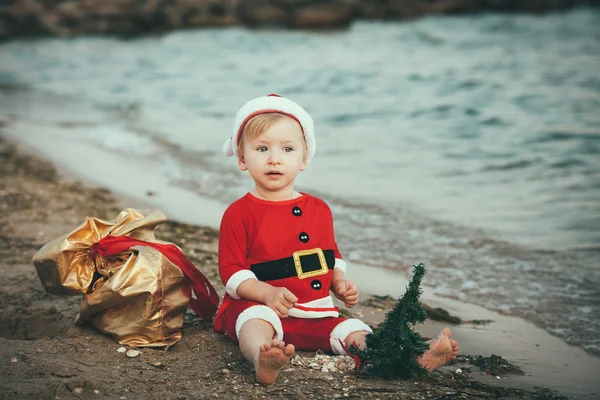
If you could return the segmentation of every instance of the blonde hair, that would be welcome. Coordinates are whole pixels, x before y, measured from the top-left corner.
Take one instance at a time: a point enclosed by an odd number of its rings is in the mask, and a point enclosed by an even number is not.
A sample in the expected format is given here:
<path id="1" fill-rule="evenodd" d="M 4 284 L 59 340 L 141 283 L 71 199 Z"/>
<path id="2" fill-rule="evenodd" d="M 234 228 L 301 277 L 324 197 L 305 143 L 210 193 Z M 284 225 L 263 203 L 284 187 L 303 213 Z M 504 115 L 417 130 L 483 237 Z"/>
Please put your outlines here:
<path id="1" fill-rule="evenodd" d="M 237 143 L 237 153 L 240 158 L 243 154 L 243 147 L 246 140 L 253 140 L 272 127 L 275 123 L 284 118 L 291 118 L 286 115 L 274 112 L 270 112 L 268 113 L 258 114 L 250 119 L 245 125 Z M 303 136 L 304 159 L 308 156 L 307 145 L 304 135 Z"/>

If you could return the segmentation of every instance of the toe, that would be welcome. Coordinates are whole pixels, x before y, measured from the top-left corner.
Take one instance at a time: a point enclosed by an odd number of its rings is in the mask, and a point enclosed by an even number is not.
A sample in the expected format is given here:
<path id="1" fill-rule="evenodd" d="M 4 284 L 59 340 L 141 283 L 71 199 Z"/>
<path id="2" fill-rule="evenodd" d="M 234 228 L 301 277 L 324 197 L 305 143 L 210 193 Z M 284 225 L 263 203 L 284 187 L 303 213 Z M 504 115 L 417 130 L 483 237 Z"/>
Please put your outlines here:
<path id="1" fill-rule="evenodd" d="M 295 350 L 295 346 L 291 344 L 290 344 L 286 346 L 285 346 L 284 350 L 284 354 L 287 354 L 285 355 L 290 356 L 294 354 Z"/>

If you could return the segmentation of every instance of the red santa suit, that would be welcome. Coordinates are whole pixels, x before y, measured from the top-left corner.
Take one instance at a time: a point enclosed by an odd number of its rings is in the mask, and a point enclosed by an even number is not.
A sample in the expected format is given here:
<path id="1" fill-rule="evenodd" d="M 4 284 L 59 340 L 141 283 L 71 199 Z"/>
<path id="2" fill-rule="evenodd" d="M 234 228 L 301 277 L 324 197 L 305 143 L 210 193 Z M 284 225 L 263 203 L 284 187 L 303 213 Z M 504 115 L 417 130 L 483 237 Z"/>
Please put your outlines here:
<path id="1" fill-rule="evenodd" d="M 347 269 L 334 238 L 332 214 L 327 204 L 316 197 L 303 193 L 298 198 L 276 202 L 259 199 L 249 193 L 232 204 L 226 211 L 221 222 L 219 246 L 219 273 L 227 292 L 215 320 L 215 332 L 226 333 L 236 342 L 242 325 L 250 319 L 257 318 L 270 322 L 273 326 L 279 339 L 293 344 L 300 350 L 332 349 L 336 354 L 345 354 L 341 344 L 349 333 L 371 329 L 361 320 L 340 318 L 329 292 L 334 268 Z M 277 287 L 287 287 L 298 299 L 297 304 L 289 310 L 289 318 L 280 319 L 272 309 L 262 304 L 242 299 L 237 294 L 237 287 L 247 279 L 259 279 Z"/>

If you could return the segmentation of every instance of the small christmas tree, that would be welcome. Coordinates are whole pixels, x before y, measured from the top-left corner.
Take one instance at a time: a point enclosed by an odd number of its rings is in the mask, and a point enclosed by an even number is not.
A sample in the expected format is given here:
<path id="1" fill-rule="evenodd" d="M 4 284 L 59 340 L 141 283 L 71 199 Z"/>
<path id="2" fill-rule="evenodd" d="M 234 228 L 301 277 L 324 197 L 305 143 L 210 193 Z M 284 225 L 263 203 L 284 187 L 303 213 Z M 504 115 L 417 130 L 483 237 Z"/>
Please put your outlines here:
<path id="1" fill-rule="evenodd" d="M 421 263 L 413 267 L 413 278 L 408 284 L 406 292 L 398 301 L 392 310 L 386 314 L 385 320 L 371 333 L 366 335 L 366 348 L 362 350 L 351 344 L 349 352 L 360 360 L 360 369 L 370 375 L 389 378 L 396 377 L 407 377 L 424 374 L 428 371 L 420 365 L 416 359 L 430 348 L 421 335 L 413 330 L 414 324 L 423 322 L 426 318 L 426 313 L 419 303 L 418 300 L 422 292 L 420 287 L 421 281 L 425 273 L 425 266 Z"/>

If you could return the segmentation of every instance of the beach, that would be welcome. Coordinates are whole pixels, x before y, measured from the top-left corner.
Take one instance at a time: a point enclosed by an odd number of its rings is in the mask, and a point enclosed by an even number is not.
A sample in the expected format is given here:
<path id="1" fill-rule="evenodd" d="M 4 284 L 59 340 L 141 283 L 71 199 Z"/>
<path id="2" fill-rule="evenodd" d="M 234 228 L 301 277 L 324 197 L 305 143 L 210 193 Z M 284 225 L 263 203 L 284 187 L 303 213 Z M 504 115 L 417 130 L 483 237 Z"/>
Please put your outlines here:
<path id="1" fill-rule="evenodd" d="M 460 359 L 423 378 L 387 380 L 363 377 L 352 372 L 323 372 L 299 366 L 285 367 L 276 384 L 267 387 L 255 384 L 252 368 L 245 362 L 236 345 L 212 332 L 212 324 L 195 316 L 188 309 L 183 328 L 183 340 L 168 350 L 141 349 L 141 356 L 132 359 L 118 352 L 119 343 L 87 326 L 76 327 L 73 322 L 78 311 L 79 296 L 52 296 L 44 292 L 31 261 L 33 254 L 45 243 L 71 230 L 89 216 L 111 219 L 124 207 L 147 208 L 152 202 L 115 195 L 86 181 L 72 171 L 59 169 L 26 147 L 8 139 L 2 139 L 2 199 L 0 285 L 0 398 L 12 399 L 23 398 L 162 398 L 381 398 L 431 399 L 452 398 L 520 398 L 525 399 L 596 398 L 600 391 L 592 373 L 600 368 L 600 360 L 517 318 L 504 316 L 474 306 L 434 296 L 426 287 L 421 300 L 430 307 L 441 307 L 463 320 L 493 320 L 486 324 L 465 323 L 454 325 L 429 319 L 416 329 L 427 337 L 433 337 L 443 326 L 449 326 L 461 349 Z M 376 327 L 394 304 L 394 298 L 402 294 L 406 280 L 393 271 L 376 270 L 372 267 L 355 265 L 349 276 L 363 284 L 360 306 L 347 311 Z M 216 267 L 218 232 L 213 228 L 171 221 L 158 229 L 157 238 L 179 244 L 188 258 L 211 280 L 222 297 L 225 290 L 219 281 Z M 523 375 L 490 366 L 478 367 L 471 361 L 479 356 L 493 361 L 494 355 L 502 357 L 501 365 L 508 364 L 522 369 Z M 387 286 L 369 284 L 364 275 L 382 274 Z M 300 357 L 312 358 L 315 353 L 299 352 Z M 3 137 L 8 126 L 3 122 Z"/>

